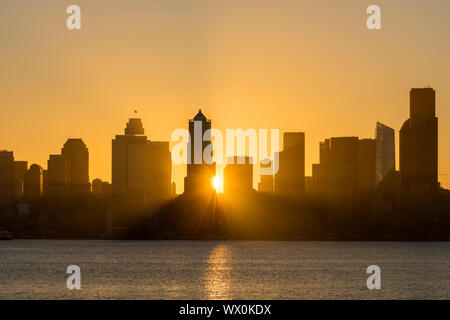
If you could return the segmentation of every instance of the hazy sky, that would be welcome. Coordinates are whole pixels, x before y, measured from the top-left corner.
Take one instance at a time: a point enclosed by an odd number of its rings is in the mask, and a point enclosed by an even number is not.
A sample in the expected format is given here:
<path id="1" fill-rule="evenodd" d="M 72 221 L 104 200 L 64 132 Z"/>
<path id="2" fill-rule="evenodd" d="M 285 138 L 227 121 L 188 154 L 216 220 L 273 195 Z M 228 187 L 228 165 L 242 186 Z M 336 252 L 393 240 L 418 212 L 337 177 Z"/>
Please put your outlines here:
<path id="1" fill-rule="evenodd" d="M 392 0 L 388 1 L 370 0 L 319 1 L 285 0 L 157 0 L 137 1 L 90 0 L 52 1 L 1 0 L 0 6 L 0 148 L 13 150 L 16 160 L 25 160 L 46 167 L 49 153 L 58 153 L 68 137 L 82 137 L 90 151 L 90 179 L 98 177 L 111 181 L 111 140 L 115 134 L 122 134 L 128 117 L 137 109 L 151 140 L 169 140 L 173 129 L 185 128 L 200 106 L 215 128 L 278 128 L 282 131 L 306 131 L 306 173 L 311 175 L 311 164 L 319 161 L 318 142 L 330 136 L 348 136 L 373 137 L 377 120 L 396 129 L 397 141 L 399 128 L 409 116 L 409 89 L 431 85 L 437 92 L 437 115 L 439 119 L 439 177 L 444 186 L 450 187 L 450 103 L 450 0 Z M 82 30 L 72 32 L 66 28 L 66 8 L 72 4 L 80 5 L 82 15 Z M 372 4 L 380 5 L 382 12 L 382 30 L 369 31 L 366 27 L 366 8 Z M 183 189 L 184 167 L 173 169 L 178 193 Z"/>

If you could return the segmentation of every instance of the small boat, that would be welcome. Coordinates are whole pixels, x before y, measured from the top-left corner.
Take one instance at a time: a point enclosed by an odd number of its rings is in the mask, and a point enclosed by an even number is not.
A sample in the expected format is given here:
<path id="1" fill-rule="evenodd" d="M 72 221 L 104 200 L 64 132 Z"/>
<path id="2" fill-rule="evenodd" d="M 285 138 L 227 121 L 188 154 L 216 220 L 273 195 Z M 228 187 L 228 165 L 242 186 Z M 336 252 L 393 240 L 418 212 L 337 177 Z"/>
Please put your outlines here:
<path id="1" fill-rule="evenodd" d="M 12 240 L 12 234 L 6 230 L 0 229 L 0 240 Z"/>

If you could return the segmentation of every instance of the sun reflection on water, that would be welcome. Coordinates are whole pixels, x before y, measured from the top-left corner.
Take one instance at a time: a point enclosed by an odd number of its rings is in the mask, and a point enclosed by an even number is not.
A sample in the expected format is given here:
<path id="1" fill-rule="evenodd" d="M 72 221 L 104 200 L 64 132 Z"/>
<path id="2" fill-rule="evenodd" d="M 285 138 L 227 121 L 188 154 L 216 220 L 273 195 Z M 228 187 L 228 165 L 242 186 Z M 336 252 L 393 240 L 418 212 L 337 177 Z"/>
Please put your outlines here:
<path id="1" fill-rule="evenodd" d="M 206 299 L 232 299 L 231 286 L 231 247 L 227 245 L 219 245 L 214 248 L 209 256 L 207 263 L 208 265 L 204 275 Z"/>

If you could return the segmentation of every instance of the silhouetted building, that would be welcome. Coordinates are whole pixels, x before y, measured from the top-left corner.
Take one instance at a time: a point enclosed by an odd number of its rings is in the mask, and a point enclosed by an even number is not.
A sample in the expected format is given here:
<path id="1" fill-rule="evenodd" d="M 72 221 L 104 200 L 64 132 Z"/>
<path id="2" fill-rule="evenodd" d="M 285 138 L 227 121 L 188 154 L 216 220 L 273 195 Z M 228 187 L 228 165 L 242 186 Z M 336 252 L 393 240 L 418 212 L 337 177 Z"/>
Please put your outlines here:
<path id="1" fill-rule="evenodd" d="M 374 191 L 373 200 L 373 212 L 371 220 L 371 223 L 377 226 L 385 224 L 400 224 L 401 213 L 399 215 L 398 200 L 398 191 L 400 187 L 400 175 L 398 171 L 390 170 L 384 177 L 376 187 Z"/>
<path id="2" fill-rule="evenodd" d="M 147 136 L 144 135 L 144 128 L 141 119 L 133 118 L 128 121 L 125 131 L 125 135 L 117 135 L 112 142 L 112 177 L 111 192 L 114 199 L 113 211 L 114 218 L 116 226 L 129 224 L 134 215 L 138 216 L 146 214 L 147 210 L 151 207 L 159 204 L 170 197 L 171 191 L 171 157 L 168 142 L 155 142 L 147 140 Z"/>
<path id="3" fill-rule="evenodd" d="M 266 160 L 265 162 L 261 162 L 260 167 L 260 181 L 258 185 L 258 191 L 260 192 L 269 193 L 273 193 L 274 189 L 274 180 L 272 164 L 272 161 L 268 161 Z M 269 170 L 272 174 L 267 174 L 267 170 L 268 172 Z"/>
<path id="4" fill-rule="evenodd" d="M 325 139 L 325 141 L 319 143 L 319 150 L 320 164 L 313 164 L 312 168 L 313 190 L 314 194 L 323 197 L 325 197 L 328 191 L 328 168 L 330 161 L 330 147 L 331 149 L 330 139 Z"/>
<path id="5" fill-rule="evenodd" d="M 395 170 L 395 130 L 381 123 L 377 122 L 376 127 L 375 133 L 376 139 L 376 175 L 375 184 L 378 185 L 389 172 Z"/>
<path id="6" fill-rule="evenodd" d="M 0 150 L 0 208 L 7 211 L 13 206 L 14 202 L 14 157 L 12 151 Z"/>
<path id="7" fill-rule="evenodd" d="M 354 203 L 357 198 L 358 182 L 358 137 L 337 137 L 330 140 L 329 158 L 327 179 L 328 193 L 328 205 L 330 214 L 335 218 L 351 218 L 354 211 Z"/>
<path id="8" fill-rule="evenodd" d="M 36 164 L 31 165 L 29 170 L 25 173 L 24 178 L 24 197 L 27 202 L 32 202 L 37 201 L 41 199 L 43 195 L 43 168 Z"/>
<path id="9" fill-rule="evenodd" d="M 275 176 L 275 192 L 281 194 L 296 197 L 303 195 L 305 191 L 305 134 L 302 132 L 286 132 L 284 135 L 284 148 L 279 154 L 279 169 Z"/>
<path id="10" fill-rule="evenodd" d="M 212 181 L 216 173 L 216 164 L 210 161 L 212 163 L 206 163 L 203 156 L 205 150 L 211 143 L 211 120 L 207 119 L 200 110 L 193 119 L 189 120 L 189 127 L 190 139 L 187 146 L 188 152 L 187 158 L 188 162 L 187 167 L 187 175 L 185 178 L 185 192 L 190 193 L 194 192 L 207 193 L 214 192 Z"/>
<path id="11" fill-rule="evenodd" d="M 47 196 L 48 184 L 48 170 L 44 169 L 43 172 L 43 196 L 45 197 Z"/>
<path id="12" fill-rule="evenodd" d="M 16 200 L 19 200 L 23 198 L 24 194 L 24 180 L 23 182 L 25 172 L 28 170 L 28 162 L 26 161 L 14 161 L 14 195 Z"/>
<path id="13" fill-rule="evenodd" d="M 111 192 L 111 188 L 109 183 L 97 178 L 92 181 L 92 194 L 96 196 L 98 196 L 109 197 Z"/>
<path id="14" fill-rule="evenodd" d="M 224 169 L 224 195 L 238 196 L 253 191 L 253 169 L 252 158 L 248 157 L 235 157 L 231 159 L 228 159 L 227 164 Z"/>
<path id="15" fill-rule="evenodd" d="M 310 195 L 313 193 L 313 180 L 312 176 L 305 176 L 305 194 Z"/>
<path id="16" fill-rule="evenodd" d="M 376 140 L 372 139 L 360 139 L 358 142 L 358 190 L 367 193 L 372 192 L 375 185 L 376 159 Z"/>
<path id="17" fill-rule="evenodd" d="M 140 199 L 143 203 L 148 189 L 149 173 L 148 167 L 149 163 L 148 152 L 148 143 L 147 136 L 144 135 L 144 130 L 141 119 L 133 118 L 129 120 L 125 129 L 125 135 L 116 135 L 112 142 L 112 193 L 123 195 L 128 194 Z"/>
<path id="18" fill-rule="evenodd" d="M 170 198 L 171 194 L 171 177 L 172 173 L 171 169 L 172 167 L 171 154 L 169 146 L 169 142 L 150 141 L 148 144 L 149 164 L 149 189 L 150 201 L 159 203 Z"/>
<path id="19" fill-rule="evenodd" d="M 110 197 L 111 193 L 111 184 L 109 182 L 103 181 L 102 184 L 102 192 L 103 196 L 108 197 Z"/>
<path id="20" fill-rule="evenodd" d="M 97 195 L 101 195 L 103 192 L 103 183 L 101 179 L 94 179 L 92 182 L 92 194 Z"/>
<path id="21" fill-rule="evenodd" d="M 77 198 L 88 195 L 90 190 L 89 175 L 89 153 L 87 148 L 82 139 L 68 139 L 61 150 L 61 155 L 66 159 L 67 167 L 67 187 L 68 195 L 71 200 L 77 200 Z"/>
<path id="22" fill-rule="evenodd" d="M 67 174 L 68 170 L 67 163 L 66 159 L 61 155 L 50 155 L 48 162 L 47 192 L 48 208 L 49 213 L 59 215 L 65 213 L 67 208 Z"/>
<path id="23" fill-rule="evenodd" d="M 435 190 L 439 187 L 438 180 L 438 120 L 435 114 L 435 91 L 431 88 L 425 88 L 417 89 L 413 88 L 410 92 L 410 118 L 405 121 L 400 131 L 400 167 L 401 183 L 404 188 L 409 188 L 413 186 L 427 185 Z"/>

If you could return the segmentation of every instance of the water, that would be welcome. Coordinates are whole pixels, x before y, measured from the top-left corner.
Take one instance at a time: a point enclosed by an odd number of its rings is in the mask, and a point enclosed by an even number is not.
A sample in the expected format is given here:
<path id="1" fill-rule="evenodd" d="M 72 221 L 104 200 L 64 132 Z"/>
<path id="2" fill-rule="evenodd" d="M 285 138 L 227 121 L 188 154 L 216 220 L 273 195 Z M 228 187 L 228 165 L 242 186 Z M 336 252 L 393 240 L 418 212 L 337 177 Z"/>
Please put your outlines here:
<path id="1" fill-rule="evenodd" d="M 0 241 L 0 299 L 450 299 L 450 242 L 421 243 L 403 242 L 211 242 L 189 241 L 99 241 L 45 240 Z M 80 266 L 82 275 L 82 290 L 68 290 L 66 286 L 66 267 L 73 264 Z M 366 268 L 373 264 L 381 266 L 381 290 L 368 290 L 366 286 Z"/>

